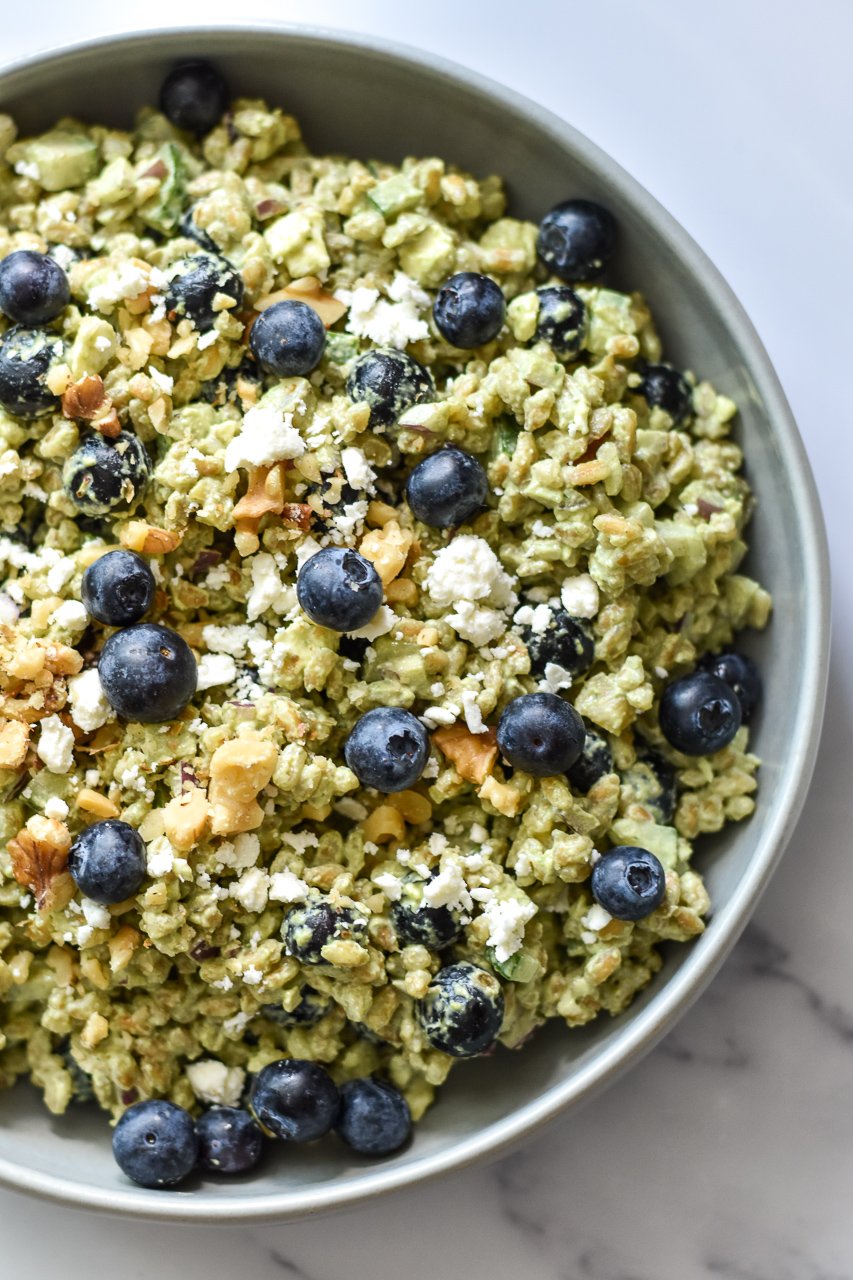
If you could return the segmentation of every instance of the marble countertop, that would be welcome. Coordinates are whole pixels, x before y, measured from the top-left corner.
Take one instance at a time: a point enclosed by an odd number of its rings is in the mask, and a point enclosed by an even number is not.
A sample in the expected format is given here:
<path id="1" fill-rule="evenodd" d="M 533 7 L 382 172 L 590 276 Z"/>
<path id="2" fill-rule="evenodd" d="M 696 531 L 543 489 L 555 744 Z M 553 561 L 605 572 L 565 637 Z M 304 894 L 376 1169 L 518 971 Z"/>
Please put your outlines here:
<path id="1" fill-rule="evenodd" d="M 255 1280 L 374 1280 L 404 1271 L 409 1280 L 432 1280 L 436 1275 L 497 1280 L 852 1280 L 853 1240 L 849 1227 L 853 1166 L 851 931 L 853 872 L 848 821 L 853 709 L 853 578 L 850 574 L 849 477 L 853 472 L 849 379 L 853 179 L 848 161 L 851 94 L 847 52 L 853 39 L 853 9 L 847 0 L 821 0 L 796 12 L 769 0 L 724 0 L 702 7 L 669 0 L 577 6 L 562 0 L 530 0 L 518 9 L 436 0 L 416 8 L 387 0 L 313 0 L 311 21 L 388 36 L 458 59 L 534 97 L 575 124 L 619 160 L 675 214 L 728 277 L 768 346 L 801 427 L 822 494 L 835 560 L 835 644 L 825 731 L 814 782 L 788 854 L 741 942 L 707 993 L 663 1044 L 609 1091 L 502 1160 L 340 1215 L 280 1226 L 200 1229 L 113 1221 L 0 1192 L 3 1276 L 37 1275 L 32 1242 L 48 1233 L 62 1280 L 86 1280 L 102 1274 L 206 1280 L 239 1274 Z M 199 9 L 183 0 L 131 0 L 119 10 L 105 0 L 75 6 L 44 0 L 4 31 L 3 59 L 102 31 L 197 21 Z M 307 11 L 288 0 L 247 0 L 241 18 L 296 20 Z M 235 21 L 233 8 L 223 0 L 205 0 L 205 21 Z"/>

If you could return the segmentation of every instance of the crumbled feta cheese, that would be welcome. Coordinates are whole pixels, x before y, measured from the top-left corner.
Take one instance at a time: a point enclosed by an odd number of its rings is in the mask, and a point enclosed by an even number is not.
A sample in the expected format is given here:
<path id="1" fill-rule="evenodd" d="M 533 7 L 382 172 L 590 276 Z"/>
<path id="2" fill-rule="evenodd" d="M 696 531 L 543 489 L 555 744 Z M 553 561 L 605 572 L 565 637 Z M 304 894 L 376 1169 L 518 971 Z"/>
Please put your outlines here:
<path id="1" fill-rule="evenodd" d="M 512 581 L 495 554 L 484 539 L 476 535 L 466 534 L 453 538 L 448 545 L 439 550 L 426 576 L 427 589 L 435 603 L 441 606 L 449 606 L 461 601 L 474 602 L 484 600 L 499 610 L 516 604 L 516 597 L 512 589 Z"/>
<path id="2" fill-rule="evenodd" d="M 469 832 L 471 840 L 479 844 L 485 842 L 488 837 L 487 829 L 481 823 L 472 823 Z"/>
<path id="3" fill-rule="evenodd" d="M 228 626 L 221 626 L 210 624 L 204 627 L 202 631 L 202 639 L 209 651 L 216 653 L 229 654 L 233 657 L 238 658 L 244 656 L 249 640 L 255 632 L 260 631 L 265 635 L 265 631 L 258 623 L 255 628 L 245 624 L 240 624 Z"/>
<path id="4" fill-rule="evenodd" d="M 473 900 L 465 881 L 461 862 L 457 857 L 444 859 L 439 873 L 423 888 L 423 898 L 427 905 L 434 908 L 445 906 L 449 908 L 470 911 L 473 905 Z"/>
<path id="5" fill-rule="evenodd" d="M 63 820 L 68 816 L 69 810 L 69 806 L 61 797 L 55 796 L 51 796 L 44 805 L 44 816 L 50 819 Z"/>
<path id="6" fill-rule="evenodd" d="M 43 562 L 51 563 L 46 578 L 47 585 L 51 592 L 60 593 L 64 587 L 75 573 L 77 567 L 73 558 L 68 556 L 62 556 L 53 549 L 44 548 L 40 557 Z M 49 550 L 52 554 L 49 561 L 46 554 Z"/>
<path id="7" fill-rule="evenodd" d="M 392 902 L 396 902 L 400 899 L 402 890 L 402 883 L 400 879 L 389 872 L 384 872 L 376 874 L 373 878 L 373 881 L 383 892 L 388 900 Z"/>
<path id="8" fill-rule="evenodd" d="M 174 386 L 174 379 L 170 376 L 162 372 L 153 366 L 149 366 L 147 371 L 149 377 L 159 391 L 166 394 L 171 394 Z"/>
<path id="9" fill-rule="evenodd" d="M 215 329 L 212 329 L 207 332 L 199 336 L 196 343 L 198 350 L 205 350 L 214 344 L 219 336 Z"/>
<path id="10" fill-rule="evenodd" d="M 230 896 L 237 900 L 245 910 L 257 914 L 265 908 L 269 892 L 270 878 L 267 872 L 256 866 L 251 866 L 230 888 Z"/>
<path id="11" fill-rule="evenodd" d="M 58 627 L 73 631 L 79 631 L 86 628 L 88 621 L 88 614 L 82 603 L 74 600 L 65 600 L 57 607 L 52 617 L 52 622 Z"/>
<path id="12" fill-rule="evenodd" d="M 534 521 L 530 531 L 535 538 L 549 539 L 554 536 L 554 531 L 553 526 L 550 526 L 540 519 Z"/>
<path id="13" fill-rule="evenodd" d="M 593 578 L 588 574 L 579 574 L 564 581 L 561 590 L 561 601 L 566 612 L 575 617 L 592 618 L 599 612 L 599 589 Z"/>
<path id="14" fill-rule="evenodd" d="M 502 962 L 510 958 L 522 945 L 526 923 L 537 913 L 537 907 L 530 899 L 522 900 L 515 898 L 502 899 L 492 898 L 484 907 L 483 914 L 489 926 L 488 945 L 494 948 L 497 961 Z"/>
<path id="15" fill-rule="evenodd" d="M 225 1033 L 236 1038 L 242 1037 L 244 1031 L 248 1023 L 251 1021 L 252 1015 L 243 1011 L 240 1011 L 229 1018 L 223 1021 L 222 1026 Z"/>
<path id="16" fill-rule="evenodd" d="M 35 751 L 50 772 L 63 775 L 68 772 L 73 762 L 74 736 L 73 731 L 62 723 L 58 715 L 54 714 L 41 721 L 40 737 Z"/>
<path id="17" fill-rule="evenodd" d="M 319 838 L 314 832 L 302 832 L 288 831 L 283 833 L 281 837 L 282 841 L 290 846 L 298 853 L 302 854 L 307 848 L 316 847 L 319 843 Z"/>
<path id="18" fill-rule="evenodd" d="M 214 988 L 225 991 L 231 990 L 234 985 L 232 978 L 226 973 L 221 979 L 211 981 L 209 985 Z"/>
<path id="19" fill-rule="evenodd" d="M 94 309 L 106 314 L 110 314 L 121 301 L 135 299 L 147 290 L 152 281 L 148 269 L 136 265 L 128 260 L 123 260 L 106 272 L 103 279 L 91 286 L 88 292 L 88 303 Z"/>
<path id="20" fill-rule="evenodd" d="M 445 726 L 455 723 L 460 710 L 449 707 L 431 706 L 426 708 L 419 718 L 426 727 L 431 730 L 441 726 Z"/>
<path id="21" fill-rule="evenodd" d="M 539 681 L 539 688 L 545 692 L 557 693 L 561 690 L 571 687 L 573 680 L 573 674 L 558 663 L 548 662 L 544 668 L 543 679 Z"/>
<path id="22" fill-rule="evenodd" d="M 362 627 L 346 634 L 355 638 L 363 638 L 371 641 L 391 631 L 398 621 L 397 617 L 391 608 L 387 605 L 382 605 L 369 623 Z"/>
<path id="23" fill-rule="evenodd" d="M 304 563 L 318 553 L 322 548 L 319 542 L 309 535 L 303 539 L 296 551 L 297 569 L 301 569 Z"/>
<path id="24" fill-rule="evenodd" d="M 80 903 L 85 920 L 94 929 L 105 929 L 110 927 L 112 918 L 106 907 L 84 896 Z"/>
<path id="25" fill-rule="evenodd" d="M 289 903 L 301 902 L 305 900 L 309 891 L 309 885 L 289 869 L 282 872 L 274 873 L 270 878 L 269 899 L 276 902 Z"/>
<path id="26" fill-rule="evenodd" d="M 225 467 L 227 472 L 232 472 L 240 467 L 245 468 L 270 465 L 278 461 L 300 457 L 304 454 L 306 445 L 298 431 L 293 425 L 293 415 L 289 413 L 283 415 L 271 407 L 258 405 L 252 408 L 245 415 L 240 433 L 227 445 L 225 453 Z"/>
<path id="27" fill-rule="evenodd" d="M 239 1103 L 245 1083 L 245 1071 L 239 1067 L 232 1067 L 213 1059 L 204 1059 L 187 1065 L 186 1074 L 194 1094 L 199 1101 L 221 1106 L 236 1107 Z"/>
<path id="28" fill-rule="evenodd" d="M 333 805 L 333 809 L 338 813 L 356 822 L 363 821 L 368 815 L 368 810 L 366 806 L 359 801 L 352 797 L 346 796 L 336 801 Z"/>
<path id="29" fill-rule="evenodd" d="M 596 933 L 608 925 L 613 918 L 607 910 L 597 903 L 594 903 L 584 917 L 582 917 L 580 923 L 587 929 Z"/>
<path id="30" fill-rule="evenodd" d="M 251 557 L 250 566 L 252 586 L 247 602 L 247 617 L 252 622 L 268 609 L 280 614 L 286 611 L 290 604 L 290 588 L 282 582 L 274 558 L 270 553 L 263 551 Z"/>
<path id="31" fill-rule="evenodd" d="M 236 679 L 237 669 L 234 658 L 226 654 L 204 654 L 200 659 L 198 663 L 197 690 L 202 691 L 218 685 L 226 685 L 231 683 Z"/>
<path id="32" fill-rule="evenodd" d="M 472 690 L 463 690 L 461 697 L 463 712 L 467 727 L 472 734 L 479 734 L 487 732 L 487 726 L 484 722 L 480 708 L 477 702 L 477 696 Z"/>
<path id="33" fill-rule="evenodd" d="M 94 340 L 94 345 L 96 350 L 103 351 L 109 350 L 112 346 L 112 342 L 110 338 L 104 334 L 98 334 Z"/>
<path id="34" fill-rule="evenodd" d="M 175 850 L 166 836 L 159 836 L 147 844 L 147 874 L 153 878 L 163 877 L 173 870 L 175 862 Z"/>
<path id="35" fill-rule="evenodd" d="M 362 449 L 354 446 L 349 446 L 341 450 L 341 462 L 347 482 L 355 491 L 374 492 L 376 475 L 369 463 Z"/>
<path id="36" fill-rule="evenodd" d="M 242 976 L 245 983 L 249 985 L 259 985 L 262 981 L 264 976 L 262 970 L 253 965 L 249 965 L 244 970 Z"/>
<path id="37" fill-rule="evenodd" d="M 468 601 L 461 601 L 456 604 L 455 608 L 445 619 L 461 638 L 470 642 L 479 650 L 497 640 L 505 633 L 507 625 L 505 615 L 497 610 L 472 603 Z"/>
<path id="38" fill-rule="evenodd" d="M 368 501 L 357 501 L 348 504 L 344 504 L 340 510 L 335 507 L 335 513 L 331 518 L 329 523 L 334 532 L 339 535 L 342 540 L 350 539 L 358 533 L 366 518 L 368 509 Z"/>
<path id="39" fill-rule="evenodd" d="M 247 832 L 236 835 L 233 842 L 229 841 L 222 842 L 214 853 L 215 862 L 220 866 L 238 869 L 248 868 L 256 865 L 260 852 L 260 843 L 259 838 L 255 833 Z"/>
<path id="40" fill-rule="evenodd" d="M 4 592 L 0 592 L 0 624 L 12 626 L 16 623 L 20 615 L 20 611 L 11 596 Z"/>
<path id="41" fill-rule="evenodd" d="M 388 298 L 383 298 L 378 289 L 361 286 L 352 291 L 340 289 L 333 295 L 348 307 L 347 331 L 361 337 L 366 337 L 380 346 L 389 346 L 404 349 L 408 344 L 429 337 L 429 326 L 420 313 L 430 306 L 430 297 L 418 284 L 399 270 L 387 289 Z"/>

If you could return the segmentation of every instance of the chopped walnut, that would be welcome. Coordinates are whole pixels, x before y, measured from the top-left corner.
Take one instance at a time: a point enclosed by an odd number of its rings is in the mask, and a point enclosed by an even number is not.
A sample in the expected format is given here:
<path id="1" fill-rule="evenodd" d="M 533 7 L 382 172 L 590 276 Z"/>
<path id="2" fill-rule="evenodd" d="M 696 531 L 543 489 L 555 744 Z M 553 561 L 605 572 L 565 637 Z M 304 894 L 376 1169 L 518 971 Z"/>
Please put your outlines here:
<path id="1" fill-rule="evenodd" d="M 372 529 L 363 537 L 359 550 L 364 557 L 372 561 L 383 583 L 387 587 L 400 573 L 404 566 L 413 541 L 413 534 L 410 530 L 401 528 L 397 520 L 390 520 L 378 529 Z"/>
<path id="2" fill-rule="evenodd" d="M 165 833 L 173 846 L 182 852 L 192 850 L 201 838 L 207 826 L 210 816 L 210 809 L 205 792 L 198 787 L 192 786 L 180 795 L 173 798 L 166 806 L 164 812 L 164 825 Z"/>
<path id="3" fill-rule="evenodd" d="M 432 735 L 433 741 L 447 758 L 452 762 L 457 772 L 464 780 L 479 784 L 484 782 L 493 769 L 498 753 L 496 731 L 490 727 L 485 733 L 473 734 L 465 725 L 455 724 L 440 729 Z"/>
<path id="4" fill-rule="evenodd" d="M 278 753 L 274 744 L 255 733 L 248 733 L 222 744 L 211 757 L 209 797 L 211 808 L 211 830 L 214 835 L 230 834 L 253 830 L 260 826 L 263 820 L 263 811 L 256 798 L 270 780 L 278 758 Z"/>
<path id="5" fill-rule="evenodd" d="M 22 721 L 10 720 L 0 726 L 0 768 L 13 769 L 20 767 L 25 762 L 29 743 L 30 726 Z"/>
<path id="6" fill-rule="evenodd" d="M 180 531 L 163 529 L 149 524 L 142 520 L 131 520 L 120 528 L 119 539 L 121 545 L 131 550 L 145 554 L 165 554 L 174 550 L 181 544 L 184 534 Z"/>
<path id="7" fill-rule="evenodd" d="M 63 416 L 69 419 L 91 421 L 99 415 L 108 399 L 101 376 L 95 374 L 87 374 L 68 385 L 62 396 L 62 408 Z"/>
<path id="8" fill-rule="evenodd" d="M 63 822 L 36 815 L 27 823 L 7 845 L 11 859 L 13 874 L 18 883 L 26 886 L 34 894 L 39 911 L 48 911 L 59 905 L 62 897 L 66 903 L 73 894 L 73 882 L 66 869 L 71 841 L 70 833 Z M 70 881 L 71 891 L 64 897 L 68 887 L 62 881 Z"/>
<path id="9" fill-rule="evenodd" d="M 327 330 L 346 313 L 346 306 L 332 295 L 324 291 L 319 280 L 313 276 L 306 276 L 290 282 L 286 287 L 258 299 L 255 304 L 255 309 L 260 312 L 281 301 L 291 300 L 304 302 L 318 314 Z"/>
<path id="10" fill-rule="evenodd" d="M 284 504 L 285 468 L 281 461 L 268 466 L 250 468 L 247 492 L 234 506 L 234 523 L 258 520 L 267 513 L 281 514 Z"/>

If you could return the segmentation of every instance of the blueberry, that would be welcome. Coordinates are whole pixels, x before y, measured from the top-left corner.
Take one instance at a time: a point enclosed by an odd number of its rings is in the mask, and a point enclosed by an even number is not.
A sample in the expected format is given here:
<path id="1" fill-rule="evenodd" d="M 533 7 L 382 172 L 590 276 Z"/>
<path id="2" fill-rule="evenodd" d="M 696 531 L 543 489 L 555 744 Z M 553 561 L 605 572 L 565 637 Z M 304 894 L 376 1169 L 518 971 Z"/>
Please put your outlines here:
<path id="1" fill-rule="evenodd" d="M 613 772 L 613 755 L 607 738 L 584 721 L 585 736 L 583 748 L 579 757 L 567 770 L 568 779 L 575 790 L 585 795 L 603 777 Z"/>
<path id="2" fill-rule="evenodd" d="M 338 647 L 338 653 L 343 657 L 360 665 L 364 660 L 367 650 L 370 646 L 370 642 L 365 638 L 342 635 Z"/>
<path id="3" fill-rule="evenodd" d="M 730 743 L 740 727 L 742 716 L 740 704 L 734 691 L 718 677 L 706 671 L 696 671 L 667 685 L 661 697 L 659 713 L 660 727 L 668 742 L 677 750 L 691 756 L 703 756 L 713 754 Z"/>
<path id="4" fill-rule="evenodd" d="M 595 640 L 587 620 L 575 617 L 562 608 L 553 609 L 545 627 L 540 629 L 538 617 L 536 628 L 525 626 L 520 630 L 529 654 L 531 673 L 542 678 L 548 664 L 557 664 L 576 678 L 588 670 L 594 660 Z M 542 606 L 536 606 L 537 615 Z"/>
<path id="5" fill-rule="evenodd" d="M 561 279 L 568 282 L 593 279 L 601 274 L 614 249 L 616 238 L 616 223 L 609 211 L 597 203 L 583 199 L 574 199 L 559 204 L 550 210 L 541 221 L 537 242 L 537 251 L 543 263 Z"/>
<path id="6" fill-rule="evenodd" d="M 251 1170 L 258 1162 L 263 1152 L 263 1135 L 249 1111 L 234 1107 L 218 1106 L 204 1112 L 195 1124 L 198 1141 L 198 1162 L 202 1168 L 226 1174 L 238 1174 Z"/>
<path id="7" fill-rule="evenodd" d="M 197 225 L 194 215 L 196 205 L 192 205 L 183 215 L 180 221 L 178 230 L 181 235 L 194 241 L 209 254 L 219 255 L 220 249 L 216 242 L 202 229 Z"/>
<path id="8" fill-rule="evenodd" d="M 416 1002 L 416 1017 L 431 1046 L 455 1057 L 467 1057 L 482 1053 L 493 1045 L 500 1030 L 504 1009 L 504 1002 L 500 984 L 492 974 L 468 962 L 463 961 L 443 968 L 434 976 L 425 996 Z"/>
<path id="9" fill-rule="evenodd" d="M 120 1118 L 113 1132 L 112 1143 L 114 1157 L 121 1170 L 137 1184 L 150 1188 L 172 1187 L 183 1181 L 192 1171 L 197 1163 L 199 1145 L 192 1117 L 181 1107 L 162 1099 L 152 1099 L 131 1105 Z"/>
<path id="10" fill-rule="evenodd" d="M 664 869 L 657 857 L 645 849 L 632 846 L 617 846 L 602 855 L 594 865 L 590 881 L 592 895 L 597 903 L 617 919 L 631 921 L 645 918 L 658 908 L 665 898 L 666 885 Z"/>
<path id="11" fill-rule="evenodd" d="M 240 382 L 257 385 L 263 381 L 262 373 L 254 360 L 244 358 L 237 366 L 224 366 L 217 376 L 201 384 L 199 391 L 199 398 L 216 406 L 238 403 L 242 399 L 239 388 Z"/>
<path id="12" fill-rule="evenodd" d="M 443 448 L 425 458 L 414 467 L 407 480 L 406 493 L 408 503 L 415 517 L 432 528 L 444 528 L 459 525 L 470 519 L 483 508 L 488 494 L 488 479 L 482 466 L 470 453 L 451 445 Z"/>
<path id="13" fill-rule="evenodd" d="M 399 1150 L 409 1139 L 412 1125 L 409 1107 L 403 1095 L 391 1084 L 383 1080 L 372 1078 L 361 1078 L 346 1082 L 340 1089 L 340 1110 L 334 1129 L 347 1145 L 361 1155 L 377 1157 L 388 1156 Z"/>
<path id="14" fill-rule="evenodd" d="M 250 1107 L 255 1118 L 265 1131 L 295 1143 L 309 1142 L 322 1137 L 331 1130 L 337 1119 L 340 1102 L 338 1090 L 328 1073 L 318 1063 L 299 1059 L 282 1059 L 264 1066 L 255 1077 L 251 1090 Z"/>
<path id="15" fill-rule="evenodd" d="M 382 603 L 383 595 L 382 581 L 373 563 L 354 550 L 342 547 L 325 547 L 304 562 L 298 573 L 296 591 L 299 604 L 310 619 L 317 624 L 339 632 L 357 631 L 371 621 Z"/>
<path id="16" fill-rule="evenodd" d="M 439 951 L 457 941 L 462 933 L 463 927 L 460 910 L 445 906 L 430 906 L 424 900 L 424 889 L 427 882 L 410 872 L 402 880 L 400 898 L 392 904 L 390 912 L 391 920 L 400 945 L 422 945 L 433 951 Z"/>
<path id="17" fill-rule="evenodd" d="M 305 902 L 294 907 L 285 918 L 281 930 L 286 952 L 306 966 L 327 963 L 322 956 L 322 950 L 330 941 L 351 940 L 362 942 L 366 937 L 367 917 L 351 908 L 333 905 L 317 891 L 310 893 Z"/>
<path id="18" fill-rule="evenodd" d="M 675 812 L 676 802 L 676 773 L 673 767 L 658 753 L 650 749 L 640 749 L 633 765 L 622 773 L 620 779 L 624 799 L 642 805 L 652 816 L 655 822 L 662 825 L 670 825 Z"/>
<path id="19" fill-rule="evenodd" d="M 415 404 L 430 400 L 434 397 L 435 389 L 430 372 L 407 354 L 392 348 L 376 348 L 361 355 L 354 363 L 348 375 L 346 386 L 347 393 L 353 401 L 367 403 L 370 408 L 369 424 L 372 428 L 387 426 L 395 422 L 407 408 Z"/>
<path id="20" fill-rule="evenodd" d="M 692 410 L 692 391 L 690 385 L 679 372 L 663 364 L 648 364 L 645 369 L 643 380 L 638 389 L 650 407 L 658 407 L 667 412 L 675 424 L 681 423 Z"/>
<path id="21" fill-rule="evenodd" d="M 198 331 L 203 333 L 212 329 L 218 313 L 212 306 L 218 293 L 233 299 L 236 309 L 242 304 L 244 290 L 241 277 L 226 259 L 214 254 L 201 253 L 179 259 L 167 270 L 168 282 L 165 292 L 166 307 L 179 318 L 188 317 Z"/>
<path id="22" fill-rule="evenodd" d="M 261 1007 L 262 1014 L 271 1022 L 281 1027 L 311 1026 L 320 1021 L 330 1009 L 331 1003 L 329 998 L 307 986 L 302 986 L 300 1002 L 291 1010 L 287 1011 L 281 1005 L 267 1004 Z M 325 941 L 330 940 L 334 933 L 334 921 L 331 931 L 327 932 L 321 928 L 320 933 L 325 935 Z M 316 935 L 315 929 L 310 929 L 312 942 Z M 296 933 L 295 926 L 291 932 Z"/>
<path id="23" fill-rule="evenodd" d="M 151 607 L 156 587 L 154 576 L 148 563 L 136 553 L 124 550 L 116 550 L 107 553 L 87 567 L 82 577 L 81 598 L 88 613 L 98 621 L 109 626 L 123 626 L 139 621 Z"/>
<path id="24" fill-rule="evenodd" d="M 758 668 L 754 661 L 746 655 L 736 652 L 726 652 L 716 655 L 706 655 L 699 663 L 700 669 L 707 671 L 719 678 L 734 691 L 740 704 L 742 723 L 749 724 L 762 699 L 762 679 Z"/>
<path id="25" fill-rule="evenodd" d="M 585 734 L 583 720 L 570 704 L 555 694 L 547 692 L 520 695 L 509 703 L 502 714 L 497 728 L 497 739 L 502 755 L 512 766 L 537 776 L 551 776 L 566 772 L 582 753 Z"/>
<path id="26" fill-rule="evenodd" d="M 174 631 L 158 624 L 142 623 L 116 632 L 107 639 L 100 655 L 98 670 L 106 697 L 113 709 L 125 719 L 145 723 L 160 723 L 175 719 L 192 698 L 197 687 L 197 666 L 191 650 L 184 639 Z"/>
<path id="27" fill-rule="evenodd" d="M 262 311 L 252 326 L 249 339 L 250 349 L 265 372 L 281 377 L 304 376 L 311 372 L 322 358 L 326 339 L 325 327 L 318 313 L 306 303 L 295 300 L 285 300 L 276 303 Z"/>
<path id="28" fill-rule="evenodd" d="M 116 819 L 106 819 L 86 827 L 71 845 L 68 858 L 68 869 L 75 883 L 85 896 L 96 902 L 106 905 L 122 902 L 136 893 L 146 876 L 146 847 L 137 831 L 127 823 Z"/>
<path id="29" fill-rule="evenodd" d="M 225 81 L 218 71 L 206 61 L 197 60 L 179 64 L 166 77 L 162 83 L 159 100 L 160 110 L 175 127 L 199 135 L 206 133 L 218 124 L 226 109 L 228 101 L 228 91 Z"/>
<path id="30" fill-rule="evenodd" d="M 140 498 L 151 476 L 151 463 L 144 445 L 133 433 L 122 431 L 117 437 L 109 439 L 96 433 L 88 437 L 67 460 L 63 469 L 63 484 L 68 495 L 82 513 L 93 516 L 103 516 L 116 509 L 126 509 Z"/>
<path id="31" fill-rule="evenodd" d="M 0 341 L 0 405 L 10 413 L 22 418 L 31 419 L 59 410 L 59 400 L 47 386 L 46 378 L 52 366 L 61 359 L 63 344 L 59 337 L 40 329 L 31 329 L 18 326 L 8 329 Z"/>
<path id="32" fill-rule="evenodd" d="M 71 1047 L 70 1037 L 66 1037 L 58 1044 L 56 1051 L 71 1079 L 72 1092 L 71 1101 L 75 1104 L 84 1104 L 95 1100 L 95 1094 L 91 1075 L 80 1066 L 73 1054 Z"/>
<path id="33" fill-rule="evenodd" d="M 408 711 L 391 707 L 380 707 L 369 711 L 359 718 L 343 746 L 345 762 L 364 786 L 373 787 L 383 793 L 402 791 L 412 786 L 420 777 L 428 760 L 430 747 L 428 734 L 422 723 Z"/>
<path id="34" fill-rule="evenodd" d="M 433 307 L 433 315 L 436 326 L 446 341 L 461 349 L 473 349 L 493 340 L 501 330 L 505 314 L 505 300 L 500 287 L 486 275 L 473 272 L 461 272 L 450 277 L 439 289 Z"/>
<path id="35" fill-rule="evenodd" d="M 574 291 L 566 286 L 547 286 L 538 289 L 539 305 L 536 333 L 537 339 L 546 341 L 557 355 L 575 357 L 583 345 L 586 327 L 586 307 Z"/>
<path id="36" fill-rule="evenodd" d="M 0 309 L 15 323 L 34 327 L 48 323 L 57 317 L 68 304 L 71 295 L 67 276 L 59 264 L 50 256 L 31 250 L 17 250 L 7 255 L 0 263 Z"/>

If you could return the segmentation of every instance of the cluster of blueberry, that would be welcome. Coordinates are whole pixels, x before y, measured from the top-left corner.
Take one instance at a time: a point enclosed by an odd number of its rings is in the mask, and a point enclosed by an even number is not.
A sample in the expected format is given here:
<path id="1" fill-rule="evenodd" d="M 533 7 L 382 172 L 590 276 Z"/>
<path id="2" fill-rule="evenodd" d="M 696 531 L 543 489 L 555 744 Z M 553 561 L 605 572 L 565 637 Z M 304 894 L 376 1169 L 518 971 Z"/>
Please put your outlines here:
<path id="1" fill-rule="evenodd" d="M 178 1186 L 196 1169 L 228 1175 L 246 1173 L 257 1165 L 264 1151 L 264 1135 L 298 1145 L 318 1140 L 334 1130 L 353 1152 L 370 1157 L 384 1157 L 401 1149 L 411 1134 L 411 1116 L 405 1098 L 393 1085 L 379 1078 L 368 1077 L 350 1080 L 338 1088 L 326 1070 L 317 1063 L 300 1059 L 280 1059 L 262 1068 L 253 1079 L 247 1107 L 216 1106 L 206 1110 L 196 1122 L 184 1108 L 165 1100 L 153 1099 L 131 1105 L 120 1118 L 113 1133 L 113 1151 L 117 1164 L 128 1177 L 144 1187 L 163 1188 Z"/>

